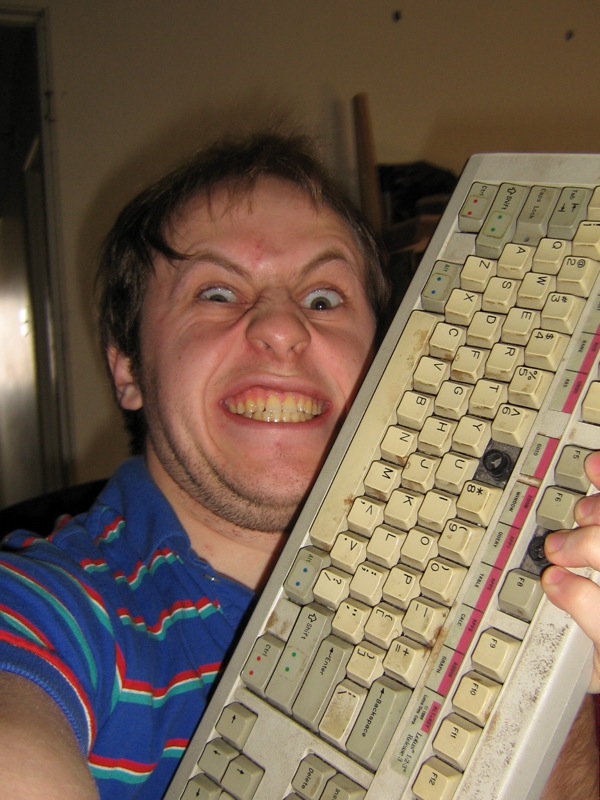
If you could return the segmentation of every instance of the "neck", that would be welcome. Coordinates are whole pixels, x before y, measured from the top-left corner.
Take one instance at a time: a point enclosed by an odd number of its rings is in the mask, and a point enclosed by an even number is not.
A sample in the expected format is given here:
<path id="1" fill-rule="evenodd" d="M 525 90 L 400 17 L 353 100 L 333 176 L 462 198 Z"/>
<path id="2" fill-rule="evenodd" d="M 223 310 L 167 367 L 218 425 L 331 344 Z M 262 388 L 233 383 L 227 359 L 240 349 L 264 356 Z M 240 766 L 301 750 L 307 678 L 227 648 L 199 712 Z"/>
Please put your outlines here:
<path id="1" fill-rule="evenodd" d="M 215 571 L 228 577 L 255 591 L 260 590 L 266 581 L 287 538 L 287 531 L 259 531 L 245 528 L 222 518 L 194 499 L 162 470 L 153 469 L 153 460 L 150 456 L 148 466 L 155 481 L 171 505 L 190 540 L 192 548 L 197 555 L 209 563 Z"/>
<path id="2" fill-rule="evenodd" d="M 287 537 L 284 532 L 267 532 L 244 529 L 221 519 L 200 505 L 196 504 L 189 511 L 177 512 L 190 539 L 193 550 L 217 571 L 256 591 L 262 588 L 267 579 Z"/>

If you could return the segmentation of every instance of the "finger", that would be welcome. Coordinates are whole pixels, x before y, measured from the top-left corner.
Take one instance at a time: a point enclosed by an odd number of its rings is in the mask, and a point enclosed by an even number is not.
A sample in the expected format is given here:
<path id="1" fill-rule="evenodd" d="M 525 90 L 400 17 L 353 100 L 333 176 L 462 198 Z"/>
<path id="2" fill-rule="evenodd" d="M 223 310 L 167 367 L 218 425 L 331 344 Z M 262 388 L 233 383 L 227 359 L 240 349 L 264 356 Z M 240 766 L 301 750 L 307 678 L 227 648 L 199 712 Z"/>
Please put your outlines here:
<path id="1" fill-rule="evenodd" d="M 587 476 L 596 488 L 600 489 L 600 451 L 594 451 L 587 456 L 585 460 L 585 471 Z"/>
<path id="2" fill-rule="evenodd" d="M 561 567 L 552 566 L 546 569 L 542 575 L 542 586 L 550 601 L 555 605 L 569 614 L 584 632 L 595 644 L 594 665 L 593 675 L 590 686 L 590 691 L 596 692 L 600 691 L 600 616 L 596 613 L 600 604 L 600 588 L 589 579 L 576 575 Z"/>
<path id="3" fill-rule="evenodd" d="M 591 567 L 596 570 L 600 570 L 600 525 L 588 525 L 581 528 L 576 528 L 570 531 L 560 531 L 551 533 L 546 536 L 544 543 L 544 551 L 547 559 L 554 564 L 566 567 Z"/>
<path id="4" fill-rule="evenodd" d="M 579 525 L 600 524 L 600 495 L 593 494 L 588 497 L 582 498 L 577 504 L 575 510 L 575 517 L 576 521 Z M 600 488 L 600 451 L 591 452 L 586 458 L 585 463 L 585 471 L 587 476 L 596 488 Z"/>

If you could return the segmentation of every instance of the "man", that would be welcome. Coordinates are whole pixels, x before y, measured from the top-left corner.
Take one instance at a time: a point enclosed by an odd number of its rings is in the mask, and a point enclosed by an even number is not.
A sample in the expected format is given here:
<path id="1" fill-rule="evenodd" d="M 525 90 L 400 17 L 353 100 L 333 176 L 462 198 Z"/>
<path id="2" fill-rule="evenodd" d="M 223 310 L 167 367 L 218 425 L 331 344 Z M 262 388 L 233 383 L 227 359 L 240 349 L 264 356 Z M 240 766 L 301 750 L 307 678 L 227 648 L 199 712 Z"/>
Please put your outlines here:
<path id="1" fill-rule="evenodd" d="M 123 464 L 87 516 L 69 523 L 46 542 L 17 533 L 10 537 L 0 564 L 3 592 L 0 619 L 0 797 L 91 798 L 161 797 L 202 711 L 217 673 L 288 532 L 371 359 L 388 293 L 373 240 L 360 218 L 319 167 L 304 140 L 268 135 L 213 147 L 136 198 L 119 217 L 107 241 L 100 272 L 102 337 L 119 404 L 127 415 L 133 440 L 143 443 L 144 456 Z M 589 626 L 590 606 L 555 583 L 548 589 Z M 575 561 L 586 554 L 583 544 L 564 557 Z"/>

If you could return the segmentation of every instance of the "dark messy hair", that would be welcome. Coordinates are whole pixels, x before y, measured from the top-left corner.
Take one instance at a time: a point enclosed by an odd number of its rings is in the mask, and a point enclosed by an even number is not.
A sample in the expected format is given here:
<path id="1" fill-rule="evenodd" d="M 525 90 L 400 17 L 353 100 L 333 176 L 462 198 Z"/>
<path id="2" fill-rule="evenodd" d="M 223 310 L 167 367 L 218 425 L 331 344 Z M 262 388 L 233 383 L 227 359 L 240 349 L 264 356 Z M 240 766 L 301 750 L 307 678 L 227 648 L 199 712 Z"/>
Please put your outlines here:
<path id="1" fill-rule="evenodd" d="M 191 200 L 202 194 L 209 202 L 214 191 L 225 186 L 233 199 L 250 193 L 261 177 L 274 177 L 289 181 L 305 193 L 317 209 L 328 206 L 343 219 L 353 232 L 365 260 L 367 296 L 377 321 L 386 324 L 391 293 L 387 278 L 382 267 L 380 251 L 367 224 L 360 213 L 325 169 L 317 156 L 311 138 L 301 135 L 284 135 L 277 132 L 265 132 L 246 137 L 222 139 L 202 150 L 134 198 L 121 212 L 104 242 L 96 283 L 99 301 L 99 323 L 101 342 L 104 353 L 111 344 L 129 358 L 134 374 L 140 374 L 141 356 L 139 335 L 140 317 L 149 278 L 153 271 L 155 257 L 159 254 L 172 261 L 184 260 L 187 256 L 174 250 L 171 237 L 177 217 Z M 141 450 L 145 432 L 141 413 L 124 412 L 134 451 Z"/>

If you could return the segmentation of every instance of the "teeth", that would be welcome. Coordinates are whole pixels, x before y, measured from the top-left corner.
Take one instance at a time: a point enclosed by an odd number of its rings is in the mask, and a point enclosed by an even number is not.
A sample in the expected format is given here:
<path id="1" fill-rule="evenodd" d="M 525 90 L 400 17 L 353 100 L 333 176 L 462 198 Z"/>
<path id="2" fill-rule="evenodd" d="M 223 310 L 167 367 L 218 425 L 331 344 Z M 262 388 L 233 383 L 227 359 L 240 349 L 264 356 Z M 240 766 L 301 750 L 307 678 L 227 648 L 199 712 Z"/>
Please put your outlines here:
<path id="1" fill-rule="evenodd" d="M 266 400 L 262 398 L 244 400 L 231 398 L 225 401 L 226 408 L 232 413 L 259 421 L 270 422 L 298 423 L 308 421 L 322 413 L 322 402 L 308 397 L 297 398 L 292 395 L 286 395 L 283 401 L 276 395 L 269 395 Z"/>

